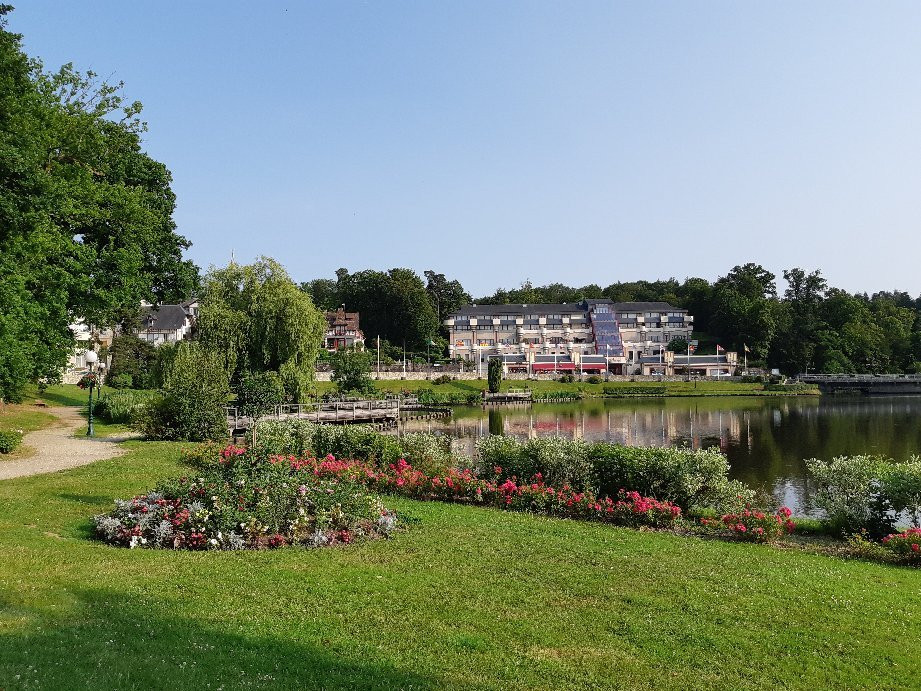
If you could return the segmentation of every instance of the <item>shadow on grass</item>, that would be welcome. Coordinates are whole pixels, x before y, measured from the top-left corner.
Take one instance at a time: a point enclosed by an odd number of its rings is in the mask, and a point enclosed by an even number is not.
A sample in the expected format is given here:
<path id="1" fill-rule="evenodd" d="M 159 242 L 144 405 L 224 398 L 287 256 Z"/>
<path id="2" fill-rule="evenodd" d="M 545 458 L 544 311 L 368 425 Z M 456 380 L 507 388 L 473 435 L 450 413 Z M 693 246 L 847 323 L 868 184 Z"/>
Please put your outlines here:
<path id="1" fill-rule="evenodd" d="M 11 607 L 9 599 L 0 606 L 0 622 L 11 622 L 0 635 L 0 689 L 23 685 L 45 688 L 253 688 L 349 689 L 360 688 L 401 689 L 430 689 L 443 687 L 443 683 L 385 662 L 375 662 L 340 638 L 342 631 L 307 620 L 292 621 L 292 626 L 274 635 L 249 634 L 239 623 L 252 620 L 256 629 L 274 625 L 253 611 L 251 620 L 245 610 L 232 615 L 232 623 L 216 613 L 210 622 L 184 617 L 178 602 L 142 601 L 107 588 L 73 592 L 77 600 L 72 615 L 52 620 L 20 607 Z M 207 608 L 197 601 L 189 606 L 207 613 Z"/>

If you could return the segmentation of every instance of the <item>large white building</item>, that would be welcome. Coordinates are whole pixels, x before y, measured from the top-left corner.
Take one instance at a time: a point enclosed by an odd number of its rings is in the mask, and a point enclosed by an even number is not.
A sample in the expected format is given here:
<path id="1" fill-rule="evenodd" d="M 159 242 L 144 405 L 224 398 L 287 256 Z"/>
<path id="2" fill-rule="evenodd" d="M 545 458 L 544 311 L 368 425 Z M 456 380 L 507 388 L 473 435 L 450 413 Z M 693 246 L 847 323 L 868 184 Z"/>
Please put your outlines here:
<path id="1" fill-rule="evenodd" d="M 691 339 L 694 318 L 684 309 L 661 302 L 635 302 L 617 303 L 606 300 L 585 300 L 578 303 L 546 304 L 470 305 L 455 311 L 444 321 L 450 335 L 450 353 L 452 357 L 468 359 L 476 362 L 501 355 L 508 371 L 555 371 L 596 372 L 605 370 L 619 374 L 643 374 L 643 358 L 659 355 L 673 338 Z"/>

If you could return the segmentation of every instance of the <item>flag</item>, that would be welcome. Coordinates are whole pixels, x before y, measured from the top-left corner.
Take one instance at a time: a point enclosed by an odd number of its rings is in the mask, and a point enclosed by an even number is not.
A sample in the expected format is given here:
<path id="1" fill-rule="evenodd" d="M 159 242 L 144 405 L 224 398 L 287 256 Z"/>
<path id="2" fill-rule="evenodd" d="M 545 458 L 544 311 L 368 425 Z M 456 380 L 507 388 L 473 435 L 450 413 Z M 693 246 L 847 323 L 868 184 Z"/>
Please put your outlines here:
<path id="1" fill-rule="evenodd" d="M 718 344 L 716 346 L 717 353 L 724 352 L 725 352 L 723 348 Z"/>
<path id="2" fill-rule="evenodd" d="M 696 350 L 696 346 L 694 345 L 689 345 L 689 347 L 688 349 L 690 354 L 693 354 Z"/>
<path id="3" fill-rule="evenodd" d="M 432 340 L 431 339 L 428 343 L 428 345 L 432 346 L 436 346 L 437 344 Z"/>
<path id="4" fill-rule="evenodd" d="M 743 344 L 744 350 L 745 353 L 750 353 L 751 351 L 747 345 L 748 344 Z"/>

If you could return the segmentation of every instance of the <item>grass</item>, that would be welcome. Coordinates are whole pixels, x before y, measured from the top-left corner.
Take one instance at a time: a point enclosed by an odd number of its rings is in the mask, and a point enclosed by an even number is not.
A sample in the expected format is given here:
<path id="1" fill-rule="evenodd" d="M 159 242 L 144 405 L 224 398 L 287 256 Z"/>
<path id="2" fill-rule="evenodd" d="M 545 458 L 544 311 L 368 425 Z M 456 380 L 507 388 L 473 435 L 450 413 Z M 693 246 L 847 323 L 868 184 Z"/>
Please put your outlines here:
<path id="1" fill-rule="evenodd" d="M 564 383 L 555 381 L 539 380 L 516 381 L 504 380 L 502 384 L 502 391 L 515 388 L 529 388 L 534 392 L 549 391 L 567 391 L 577 395 L 581 393 L 588 397 L 604 397 L 604 389 L 623 389 L 627 391 L 640 387 L 651 389 L 661 389 L 666 396 L 716 396 L 739 395 L 745 396 L 760 395 L 789 395 L 782 393 L 765 391 L 762 384 L 725 381 L 670 382 L 644 381 L 631 382 L 625 381 L 592 384 L 585 382 Z M 455 392 L 462 393 L 480 392 L 488 387 L 485 378 L 475 380 L 454 380 L 445 384 L 433 385 L 431 381 L 423 380 L 383 380 L 374 382 L 380 392 L 397 393 L 403 390 L 414 391 L 424 388 L 431 388 L 436 391 L 447 393 Z M 323 394 L 334 390 L 335 386 L 332 382 L 317 382 L 318 393 Z"/>
<path id="2" fill-rule="evenodd" d="M 395 539 L 326 550 L 215 553 L 121 550 L 90 540 L 90 515 L 110 509 L 112 499 L 147 490 L 161 477 L 178 472 L 178 444 L 132 441 L 125 456 L 61 473 L 0 482 L 0 689 L 27 686 L 46 688 L 415 688 L 514 689 L 537 688 L 916 688 L 921 662 L 910 642 L 921 637 L 921 571 L 759 546 L 683 537 L 468 507 L 388 498 L 388 505 L 417 520 Z"/>
<path id="3" fill-rule="evenodd" d="M 10 404 L 0 405 L 0 430 L 20 430 L 25 433 L 44 428 L 54 423 L 56 418 L 49 413 L 26 405 Z M 21 444 L 14 451 L 8 454 L 0 454 L 0 461 L 26 458 L 33 454 L 34 450 L 27 445 Z"/>

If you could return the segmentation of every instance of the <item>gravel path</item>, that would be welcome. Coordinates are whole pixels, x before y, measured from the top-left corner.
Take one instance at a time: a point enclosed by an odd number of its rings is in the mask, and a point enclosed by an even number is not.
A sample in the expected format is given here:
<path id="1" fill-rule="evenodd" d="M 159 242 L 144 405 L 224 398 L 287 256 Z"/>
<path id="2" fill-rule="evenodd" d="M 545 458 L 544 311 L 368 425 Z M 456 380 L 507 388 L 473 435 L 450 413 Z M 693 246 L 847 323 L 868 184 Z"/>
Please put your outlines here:
<path id="1" fill-rule="evenodd" d="M 80 414 L 80 409 L 75 407 L 53 407 L 46 410 L 60 419 L 57 425 L 26 434 L 23 440 L 23 445 L 33 448 L 35 453 L 29 457 L 20 460 L 0 461 L 0 480 L 15 478 L 59 471 L 122 455 L 126 451 L 117 444 L 127 437 L 90 438 L 73 436 L 75 429 L 85 426 L 85 420 Z"/>

